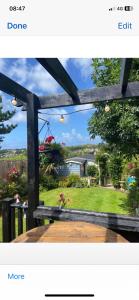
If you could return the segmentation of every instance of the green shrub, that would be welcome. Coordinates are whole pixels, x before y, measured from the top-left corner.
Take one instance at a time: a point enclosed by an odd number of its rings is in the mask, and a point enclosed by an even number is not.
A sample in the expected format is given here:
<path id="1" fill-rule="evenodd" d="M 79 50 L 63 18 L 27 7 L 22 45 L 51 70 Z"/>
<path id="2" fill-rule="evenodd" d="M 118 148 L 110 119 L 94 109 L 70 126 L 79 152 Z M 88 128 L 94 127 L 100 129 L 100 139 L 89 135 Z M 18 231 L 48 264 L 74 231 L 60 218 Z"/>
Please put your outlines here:
<path id="1" fill-rule="evenodd" d="M 67 178 L 64 178 L 60 180 L 58 186 L 61 188 L 66 188 L 68 183 Z"/>
<path id="2" fill-rule="evenodd" d="M 54 176 L 50 175 L 47 175 L 43 174 L 42 176 L 41 174 L 40 181 L 41 188 L 43 188 L 47 190 L 49 190 L 54 189 L 58 187 L 58 180 L 52 177 Z"/>
<path id="3" fill-rule="evenodd" d="M 22 175 L 18 177 L 18 180 L 12 181 L 11 180 L 7 181 L 0 181 L 0 199 L 2 199 L 6 197 L 14 197 L 14 195 L 18 193 L 21 197 L 26 196 L 27 194 L 27 176 L 23 173 Z"/>
<path id="4" fill-rule="evenodd" d="M 132 216 L 136 215 L 136 212 L 139 207 L 139 191 L 137 188 L 133 190 L 129 190 L 128 193 L 128 195 L 126 203 L 126 207 L 127 207 L 130 214 L 130 215 L 134 215 Z"/>
<path id="5" fill-rule="evenodd" d="M 121 156 L 116 153 L 114 153 L 111 157 L 110 159 L 109 168 L 111 176 L 112 182 L 115 188 L 119 188 L 120 187 L 120 183 L 119 182 L 121 179 L 123 166 L 122 165 L 123 160 Z"/>
<path id="6" fill-rule="evenodd" d="M 14 182 L 9 183 L 5 184 L 5 186 L 3 192 L 4 193 L 3 196 L 6 197 L 14 197 L 15 194 L 19 193 L 17 184 Z"/>
<path id="7" fill-rule="evenodd" d="M 18 192 L 21 197 L 24 196 L 26 196 L 28 192 L 28 191 L 27 176 L 24 172 L 20 177 L 18 182 L 17 185 Z"/>
<path id="8" fill-rule="evenodd" d="M 88 183 L 87 178 L 80 178 L 80 180 L 82 183 L 83 187 L 87 187 L 88 185 Z"/>
<path id="9" fill-rule="evenodd" d="M 78 188 L 84 188 L 85 187 L 83 182 L 80 180 L 81 181 L 77 181 L 75 185 L 73 185 L 73 187 Z"/>
<path id="10" fill-rule="evenodd" d="M 98 168 L 94 165 L 88 165 L 87 170 L 88 177 L 89 176 L 94 177 L 98 176 Z"/>
<path id="11" fill-rule="evenodd" d="M 76 184 L 80 184 L 78 183 L 82 180 L 80 180 L 80 176 L 76 174 L 72 173 L 67 177 L 67 187 L 76 187 Z"/>

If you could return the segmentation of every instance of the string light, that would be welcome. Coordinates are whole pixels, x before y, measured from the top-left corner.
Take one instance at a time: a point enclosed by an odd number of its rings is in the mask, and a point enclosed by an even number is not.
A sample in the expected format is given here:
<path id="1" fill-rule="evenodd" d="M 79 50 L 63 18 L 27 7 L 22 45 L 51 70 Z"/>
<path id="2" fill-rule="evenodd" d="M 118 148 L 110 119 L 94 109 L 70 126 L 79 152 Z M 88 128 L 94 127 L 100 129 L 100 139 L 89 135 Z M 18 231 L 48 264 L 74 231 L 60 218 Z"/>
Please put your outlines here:
<path id="1" fill-rule="evenodd" d="M 110 111 L 110 107 L 106 102 L 105 109 L 104 107 L 105 112 L 109 112 Z"/>
<path id="2" fill-rule="evenodd" d="M 60 122 L 64 122 L 64 118 L 63 113 L 60 117 Z"/>
<path id="3" fill-rule="evenodd" d="M 17 105 L 17 101 L 16 98 L 13 98 L 11 101 L 12 105 L 16 106 Z"/>
<path id="4" fill-rule="evenodd" d="M 93 109 L 94 110 L 97 108 L 93 107 L 92 108 L 82 109 L 74 111 L 67 113 L 59 114 L 61 113 L 44 113 L 39 111 L 39 114 L 49 115 L 47 116 L 51 115 L 49 116 L 60 116 L 60 117 L 59 121 L 62 122 L 64 122 L 64 116 L 65 116 L 73 114 L 80 112 L 87 111 L 89 111 Z M 105 112 L 109 112 L 110 110 L 110 108 L 108 104 L 107 103 L 109 102 L 106 102 L 105 109 L 104 107 Z"/>
<path id="5" fill-rule="evenodd" d="M 46 115 L 50 116 L 48 115 L 53 116 L 60 116 L 60 121 L 64 122 L 62 121 L 64 121 L 64 116 L 74 114 L 79 112 L 88 111 L 93 109 L 93 110 L 97 108 L 93 107 L 92 108 L 82 109 L 74 111 L 67 113 L 59 114 L 61 113 L 44 113 L 39 111 L 38 113 L 41 114 Z"/>

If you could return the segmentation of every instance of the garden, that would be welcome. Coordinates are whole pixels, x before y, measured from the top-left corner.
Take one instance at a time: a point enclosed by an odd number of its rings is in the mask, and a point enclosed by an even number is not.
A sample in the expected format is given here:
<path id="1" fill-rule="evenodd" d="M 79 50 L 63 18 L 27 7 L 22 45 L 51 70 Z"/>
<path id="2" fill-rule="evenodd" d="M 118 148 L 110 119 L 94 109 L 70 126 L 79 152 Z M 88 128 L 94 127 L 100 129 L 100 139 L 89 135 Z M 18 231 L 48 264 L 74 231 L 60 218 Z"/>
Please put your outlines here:
<path id="1" fill-rule="evenodd" d="M 56 206 L 60 208 L 67 208 L 109 213 L 132 216 L 139 216 L 139 141 L 138 104 L 136 100 L 127 99 L 124 104 L 120 101 L 112 101 L 108 103 L 105 101 L 95 102 L 94 106 L 95 110 L 87 123 L 87 129 L 89 136 L 93 141 L 97 136 L 101 137 L 101 142 L 94 146 L 92 142 L 88 145 L 80 145 L 76 146 L 76 155 L 78 158 L 78 165 L 79 169 L 75 171 L 76 162 L 73 157 L 74 145 L 69 147 L 63 142 L 59 143 L 56 137 L 51 133 L 50 124 L 45 118 L 41 130 L 46 126 L 46 131 L 44 140 L 39 142 L 39 147 L 36 148 L 39 153 L 39 199 L 43 200 L 45 206 Z M 5 178 L 0 178 L 0 200 L 8 197 L 14 198 L 16 204 L 20 203 L 28 205 L 28 197 L 29 187 L 27 177 L 27 173 L 14 165 L 8 169 Z M 111 86 L 118 83 L 120 70 L 120 59 L 92 59 L 92 65 L 93 71 L 92 80 L 97 87 L 101 87 L 107 85 Z M 10 133 L 17 125 L 9 125 L 4 127 L 4 121 L 7 121 L 14 116 L 15 112 L 2 112 L 2 104 L 0 107 L 0 113 L 3 126 L 0 127 L 0 134 Z M 130 81 L 138 80 L 139 59 L 133 59 L 133 69 L 130 75 Z M 85 159 L 85 155 L 91 155 L 93 149 L 95 161 L 89 162 Z M 0 235 L 1 233 L 1 217 L 0 219 Z M 30 154 L 29 160 L 32 159 Z M 4 140 L 2 136 L 1 142 Z"/>

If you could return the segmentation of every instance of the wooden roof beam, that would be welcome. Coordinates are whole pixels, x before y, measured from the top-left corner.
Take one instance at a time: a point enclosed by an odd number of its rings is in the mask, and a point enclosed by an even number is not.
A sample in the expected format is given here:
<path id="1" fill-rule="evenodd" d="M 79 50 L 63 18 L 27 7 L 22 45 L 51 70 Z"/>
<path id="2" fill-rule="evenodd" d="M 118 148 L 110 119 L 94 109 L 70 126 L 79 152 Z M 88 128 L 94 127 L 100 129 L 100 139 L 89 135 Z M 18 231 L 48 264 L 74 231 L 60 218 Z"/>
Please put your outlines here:
<path id="1" fill-rule="evenodd" d="M 130 82 L 127 87 L 126 91 L 124 95 L 122 94 L 120 89 L 121 85 L 119 84 L 111 86 L 100 87 L 86 90 L 79 91 L 80 103 L 81 105 L 98 102 L 104 102 L 109 101 L 126 99 L 131 98 L 129 99 L 139 98 L 139 82 Z M 39 109 L 43 109 L 59 107 L 70 106 L 74 105 L 72 101 L 71 97 L 65 93 L 63 94 L 51 96 L 47 96 L 39 97 Z"/>
<path id="2" fill-rule="evenodd" d="M 132 63 L 132 58 L 123 58 L 121 61 L 121 70 L 120 79 L 121 89 L 121 93 L 124 95 L 126 91 L 128 84 L 129 77 Z"/>
<path id="3" fill-rule="evenodd" d="M 57 58 L 36 58 L 37 60 L 50 74 L 61 86 L 68 94 L 72 99 L 73 100 L 73 104 L 80 104 L 80 100 L 78 94 L 78 90 L 76 86 L 69 75 L 60 62 Z"/>
<path id="4" fill-rule="evenodd" d="M 17 103 L 18 101 L 20 105 L 18 106 L 21 106 L 21 100 L 23 103 L 27 103 L 28 99 L 28 96 L 32 93 L 22 86 L 11 79 L 5 75 L 1 73 L 0 74 L 0 90 L 3 91 L 3 92 L 15 97 L 16 99 L 17 97 Z M 37 97 L 36 94 L 35 96 Z"/>

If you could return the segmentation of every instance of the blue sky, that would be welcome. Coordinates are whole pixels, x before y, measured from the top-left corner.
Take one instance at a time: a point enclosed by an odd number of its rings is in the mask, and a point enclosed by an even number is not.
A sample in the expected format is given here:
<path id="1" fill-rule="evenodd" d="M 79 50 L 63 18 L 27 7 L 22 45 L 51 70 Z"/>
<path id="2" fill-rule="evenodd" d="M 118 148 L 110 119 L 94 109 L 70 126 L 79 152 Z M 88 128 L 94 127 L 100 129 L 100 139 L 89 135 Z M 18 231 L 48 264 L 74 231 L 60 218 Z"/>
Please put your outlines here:
<path id="1" fill-rule="evenodd" d="M 25 87 L 29 90 L 39 95 L 44 95 L 57 94 L 63 92 L 62 88 L 58 84 L 43 68 L 35 59 L 27 59 L 24 58 L 20 59 L 0 59 L 0 71 Z M 87 128 L 88 121 L 93 113 L 93 109 L 88 111 L 85 111 L 71 115 L 65 117 L 64 123 L 59 122 L 59 116 L 51 116 L 41 115 L 40 117 L 47 119 L 50 123 L 50 128 L 53 136 L 55 136 L 56 141 L 61 143 L 63 142 L 67 145 L 75 145 L 91 143 L 96 143 L 100 142 L 99 136 L 94 140 L 90 140 Z M 79 89 L 85 89 L 95 87 L 91 78 L 92 70 L 91 63 L 91 59 L 87 58 L 73 58 L 71 59 L 67 58 L 59 59 Z M 10 122 L 18 125 L 10 134 L 6 135 L 3 143 L 2 144 L 2 148 L 12 149 L 17 148 L 25 148 L 27 145 L 26 120 L 26 112 L 22 112 L 20 108 L 16 108 L 16 114 Z M 48 110 L 42 110 L 42 113 L 62 114 L 74 111 L 80 109 L 92 108 L 92 105 L 85 105 L 83 106 L 77 106 L 66 108 L 60 108 Z M 4 110 L 12 110 L 13 106 L 11 102 L 12 97 L 0 92 L 2 96 Z M 40 140 L 43 140 L 46 134 L 47 128 L 45 127 L 41 133 Z M 43 121 L 39 121 L 39 129 L 43 125 Z"/>

